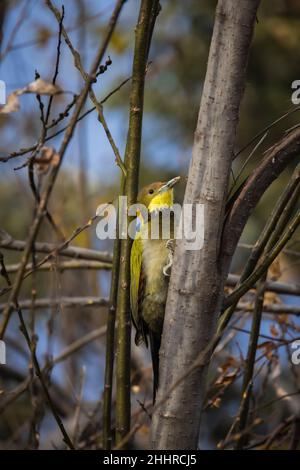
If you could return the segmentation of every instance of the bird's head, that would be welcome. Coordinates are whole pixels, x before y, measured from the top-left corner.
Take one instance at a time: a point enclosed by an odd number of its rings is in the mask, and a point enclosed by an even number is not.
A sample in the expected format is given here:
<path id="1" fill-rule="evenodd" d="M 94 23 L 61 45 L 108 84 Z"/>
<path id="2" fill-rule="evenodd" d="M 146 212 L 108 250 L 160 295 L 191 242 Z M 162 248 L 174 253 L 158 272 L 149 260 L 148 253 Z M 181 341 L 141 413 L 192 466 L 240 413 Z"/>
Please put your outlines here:
<path id="1" fill-rule="evenodd" d="M 150 212 L 163 209 L 172 207 L 174 202 L 173 189 L 174 185 L 181 179 L 178 175 L 177 177 L 173 178 L 167 182 L 155 182 L 146 186 L 142 188 L 138 195 L 138 203 L 142 204 L 147 207 L 148 211 Z"/>

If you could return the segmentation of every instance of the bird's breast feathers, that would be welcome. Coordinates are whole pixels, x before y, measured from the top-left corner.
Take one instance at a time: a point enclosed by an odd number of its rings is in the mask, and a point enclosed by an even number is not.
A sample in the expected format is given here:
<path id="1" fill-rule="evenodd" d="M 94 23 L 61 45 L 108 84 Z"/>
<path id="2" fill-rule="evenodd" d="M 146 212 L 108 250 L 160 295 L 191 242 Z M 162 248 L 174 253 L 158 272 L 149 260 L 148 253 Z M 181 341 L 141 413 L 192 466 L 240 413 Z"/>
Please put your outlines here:
<path id="1" fill-rule="evenodd" d="M 162 239 L 156 240 L 147 239 L 142 241 L 143 245 L 143 267 L 145 274 L 147 285 L 154 286 L 160 283 L 164 276 L 163 269 L 168 264 L 169 256 L 169 251 L 166 245 L 167 241 Z"/>

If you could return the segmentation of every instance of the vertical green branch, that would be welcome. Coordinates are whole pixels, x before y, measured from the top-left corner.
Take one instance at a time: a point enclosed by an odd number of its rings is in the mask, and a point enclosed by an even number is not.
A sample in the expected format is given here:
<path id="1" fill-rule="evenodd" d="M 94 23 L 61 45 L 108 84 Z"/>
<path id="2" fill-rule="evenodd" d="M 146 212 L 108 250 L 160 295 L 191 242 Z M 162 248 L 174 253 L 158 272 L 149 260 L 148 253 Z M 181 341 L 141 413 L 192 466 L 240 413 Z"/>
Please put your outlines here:
<path id="1" fill-rule="evenodd" d="M 247 426 L 250 401 L 253 385 L 253 375 L 257 348 L 261 323 L 264 300 L 265 288 L 265 284 L 267 276 L 267 270 L 262 278 L 258 283 L 252 322 L 250 337 L 243 380 L 242 391 L 242 397 L 239 417 L 238 422 L 238 429 L 240 436 L 237 445 L 237 449 L 242 449 L 246 443 L 248 438 L 247 434 L 245 433 L 245 429 Z"/>
<path id="2" fill-rule="evenodd" d="M 107 322 L 106 343 L 105 374 L 104 383 L 103 406 L 103 437 L 102 444 L 104 449 L 110 450 L 112 443 L 111 417 L 112 395 L 113 379 L 114 357 L 115 330 L 117 297 L 118 293 L 119 268 L 120 256 L 120 240 L 118 236 L 118 219 L 117 222 L 117 228 L 116 239 L 114 243 L 113 259 L 110 294 L 108 314 Z M 122 184 L 124 180 L 122 176 Z"/>
<path id="3" fill-rule="evenodd" d="M 154 7 L 159 3 L 154 0 L 142 0 L 141 3 L 138 21 L 135 31 L 135 43 L 132 79 L 130 97 L 130 107 L 129 126 L 124 160 L 124 164 L 127 172 L 125 183 L 124 193 L 127 198 L 127 207 L 136 202 L 138 187 L 139 168 L 141 144 L 145 76 L 153 17 Z M 121 239 L 120 254 L 120 267 L 116 318 L 118 322 L 117 331 L 116 385 L 116 443 L 118 444 L 130 430 L 130 358 L 131 336 L 130 303 L 129 289 L 130 285 L 130 254 L 132 242 L 131 238 Z"/>

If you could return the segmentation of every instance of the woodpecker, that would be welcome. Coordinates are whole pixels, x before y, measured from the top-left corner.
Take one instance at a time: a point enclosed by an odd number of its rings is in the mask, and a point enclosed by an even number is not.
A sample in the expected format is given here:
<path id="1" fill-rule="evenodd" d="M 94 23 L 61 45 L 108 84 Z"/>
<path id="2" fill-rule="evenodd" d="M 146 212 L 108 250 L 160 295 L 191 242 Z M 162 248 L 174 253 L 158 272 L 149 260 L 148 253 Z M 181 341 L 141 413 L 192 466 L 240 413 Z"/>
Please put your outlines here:
<path id="1" fill-rule="evenodd" d="M 155 397 L 158 386 L 159 354 L 164 317 L 174 246 L 174 215 L 172 210 L 174 202 L 173 187 L 181 178 L 176 177 L 166 182 L 155 182 L 145 187 L 139 192 L 137 202 L 147 208 L 146 215 L 138 211 L 139 228 L 131 249 L 131 268 L 130 299 L 132 320 L 136 330 L 135 341 L 137 345 L 144 342 L 147 348 L 149 338 L 153 370 L 153 402 L 155 401 Z M 170 230 L 167 238 L 164 239 L 162 219 L 164 215 L 170 217 Z M 156 220 L 159 230 L 155 239 L 151 237 L 151 226 Z"/>

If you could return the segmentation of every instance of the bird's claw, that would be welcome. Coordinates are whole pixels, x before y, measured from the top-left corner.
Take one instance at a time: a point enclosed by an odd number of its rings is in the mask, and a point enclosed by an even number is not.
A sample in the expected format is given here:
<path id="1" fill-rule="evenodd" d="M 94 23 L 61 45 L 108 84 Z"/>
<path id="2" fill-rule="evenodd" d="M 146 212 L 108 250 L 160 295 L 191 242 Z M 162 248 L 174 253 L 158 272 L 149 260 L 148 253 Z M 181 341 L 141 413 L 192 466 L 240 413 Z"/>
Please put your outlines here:
<path id="1" fill-rule="evenodd" d="M 171 273 L 171 268 L 173 263 L 174 245 L 174 241 L 175 240 L 171 239 L 166 242 L 166 246 L 169 251 L 169 253 L 168 257 L 169 261 L 163 268 L 163 273 L 166 277 L 170 277 Z"/>

